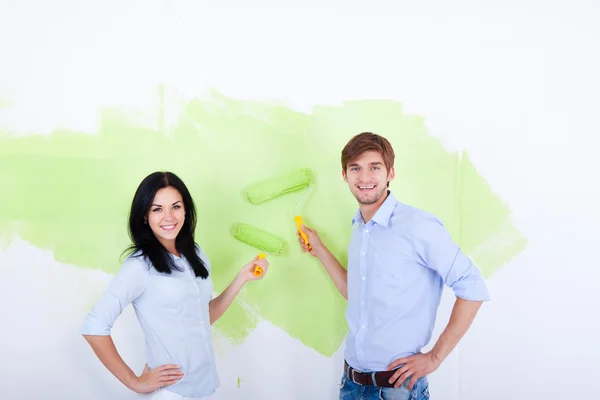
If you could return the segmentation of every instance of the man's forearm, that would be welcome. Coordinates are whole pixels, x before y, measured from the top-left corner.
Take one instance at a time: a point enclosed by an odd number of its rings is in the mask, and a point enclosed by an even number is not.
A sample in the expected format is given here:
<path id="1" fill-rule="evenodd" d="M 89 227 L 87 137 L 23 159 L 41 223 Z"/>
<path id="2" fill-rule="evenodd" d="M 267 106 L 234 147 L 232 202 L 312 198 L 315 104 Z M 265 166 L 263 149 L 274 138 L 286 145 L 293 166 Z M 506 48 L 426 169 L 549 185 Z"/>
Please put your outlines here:
<path id="1" fill-rule="evenodd" d="M 343 297 L 347 299 L 347 272 L 346 270 L 332 253 L 325 247 L 320 253 L 316 255 L 319 260 L 326 270 L 331 278 L 334 284 Z"/>
<path id="2" fill-rule="evenodd" d="M 473 301 L 457 298 L 454 305 L 448 324 L 431 351 L 434 358 L 440 362 L 446 358 L 459 342 L 468 330 L 478 311 L 482 303 L 481 301 Z"/>

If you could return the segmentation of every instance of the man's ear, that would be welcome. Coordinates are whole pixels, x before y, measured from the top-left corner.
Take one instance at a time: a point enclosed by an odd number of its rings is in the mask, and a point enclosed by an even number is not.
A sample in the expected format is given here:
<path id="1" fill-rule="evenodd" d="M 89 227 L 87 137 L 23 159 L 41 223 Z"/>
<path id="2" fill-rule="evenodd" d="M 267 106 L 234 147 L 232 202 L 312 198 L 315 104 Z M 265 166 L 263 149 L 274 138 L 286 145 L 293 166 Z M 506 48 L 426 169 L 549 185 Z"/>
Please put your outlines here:
<path id="1" fill-rule="evenodd" d="M 391 182 L 395 177 L 395 170 L 393 166 L 390 170 L 390 171 L 388 175 L 388 182 Z"/>

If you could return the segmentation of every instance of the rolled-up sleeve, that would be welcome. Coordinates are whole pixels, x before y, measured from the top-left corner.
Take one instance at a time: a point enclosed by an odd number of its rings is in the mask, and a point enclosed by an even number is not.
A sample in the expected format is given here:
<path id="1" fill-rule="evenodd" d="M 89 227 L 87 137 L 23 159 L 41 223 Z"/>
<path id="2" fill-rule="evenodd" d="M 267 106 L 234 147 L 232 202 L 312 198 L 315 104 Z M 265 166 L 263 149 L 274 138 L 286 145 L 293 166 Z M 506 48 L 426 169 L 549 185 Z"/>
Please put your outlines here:
<path id="1" fill-rule="evenodd" d="M 148 268 L 145 262 L 140 258 L 130 258 L 125 261 L 117 274 L 113 278 L 104 292 L 93 307 L 91 311 L 86 317 L 82 327 L 80 333 L 84 335 L 89 335 L 106 336 L 111 334 L 111 330 L 116 319 L 123 311 L 126 306 L 132 302 L 144 292 L 146 285 L 148 274 Z"/>
<path id="2" fill-rule="evenodd" d="M 416 250 L 422 261 L 423 265 L 437 272 L 441 277 L 444 283 L 453 290 L 456 296 L 466 300 L 481 301 L 490 301 L 490 296 L 484 280 L 479 270 L 452 240 L 449 234 L 443 225 L 438 219 L 433 217 L 420 220 L 417 230 Z"/>

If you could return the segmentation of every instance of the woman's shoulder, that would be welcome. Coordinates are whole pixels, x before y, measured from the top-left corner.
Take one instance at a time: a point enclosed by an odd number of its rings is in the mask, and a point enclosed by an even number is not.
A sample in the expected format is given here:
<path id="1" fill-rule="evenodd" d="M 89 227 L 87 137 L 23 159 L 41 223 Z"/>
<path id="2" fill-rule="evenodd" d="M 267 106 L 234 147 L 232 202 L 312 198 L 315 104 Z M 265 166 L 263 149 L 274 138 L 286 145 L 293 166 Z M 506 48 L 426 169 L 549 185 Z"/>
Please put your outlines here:
<path id="1" fill-rule="evenodd" d="M 128 274 L 132 275 L 143 276 L 147 276 L 152 266 L 150 262 L 140 249 L 127 256 L 125 260 L 122 263 L 119 272 Z"/>

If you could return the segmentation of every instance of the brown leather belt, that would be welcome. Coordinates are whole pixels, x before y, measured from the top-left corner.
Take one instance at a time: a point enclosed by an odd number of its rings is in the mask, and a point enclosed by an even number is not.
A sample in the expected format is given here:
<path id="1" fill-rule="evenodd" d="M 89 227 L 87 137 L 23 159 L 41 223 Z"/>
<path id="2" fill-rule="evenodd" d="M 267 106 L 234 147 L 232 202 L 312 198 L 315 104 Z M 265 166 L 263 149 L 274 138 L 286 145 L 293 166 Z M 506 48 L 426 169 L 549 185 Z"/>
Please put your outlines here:
<path id="1" fill-rule="evenodd" d="M 353 369 L 345 360 L 344 365 L 344 370 L 348 376 L 348 378 L 357 384 L 365 386 L 384 387 L 393 387 L 394 383 L 389 383 L 389 380 L 396 371 L 397 370 L 374 372 L 363 372 Z"/>

